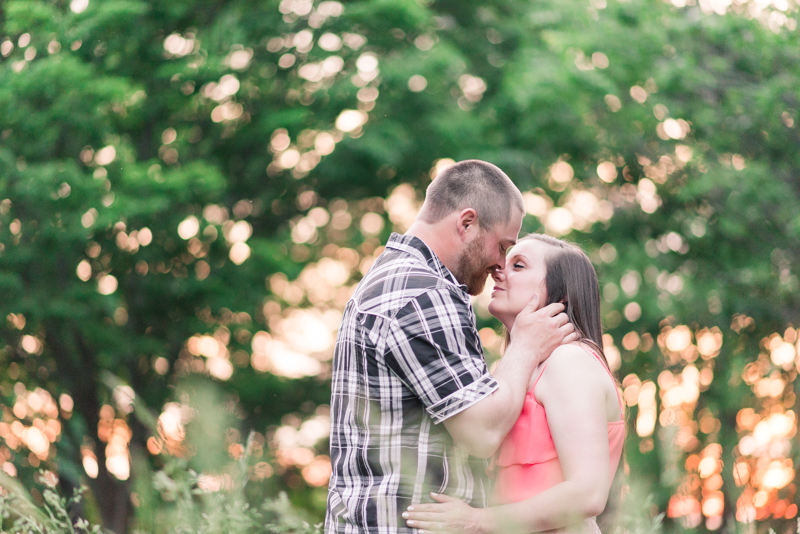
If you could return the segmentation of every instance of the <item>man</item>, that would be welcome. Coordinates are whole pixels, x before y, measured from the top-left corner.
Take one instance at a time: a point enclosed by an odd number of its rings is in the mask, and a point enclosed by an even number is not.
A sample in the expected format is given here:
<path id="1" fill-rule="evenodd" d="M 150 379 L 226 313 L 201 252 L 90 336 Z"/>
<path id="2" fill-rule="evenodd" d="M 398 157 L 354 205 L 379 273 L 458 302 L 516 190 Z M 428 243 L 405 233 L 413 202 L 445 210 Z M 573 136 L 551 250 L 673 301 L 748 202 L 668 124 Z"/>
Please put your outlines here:
<path id="1" fill-rule="evenodd" d="M 516 242 L 525 211 L 521 193 L 498 167 L 482 161 L 468 159 L 446 169 L 429 185 L 419 217 L 405 235 L 393 234 L 384 251 L 360 283 L 346 307 L 336 343 L 333 364 L 330 447 L 333 473 L 329 485 L 325 532 L 348 534 L 413 534 L 400 515 L 410 505 L 429 499 L 429 492 L 449 494 L 477 506 L 487 506 L 486 460 L 478 460 L 492 455 L 518 417 L 533 369 L 561 343 L 572 339 L 572 329 L 560 303 L 537 310 L 538 302 L 532 302 L 519 316 L 512 330 L 512 339 L 493 376 L 487 371 L 469 296 L 480 294 L 491 271 L 505 266 L 505 251 Z"/>

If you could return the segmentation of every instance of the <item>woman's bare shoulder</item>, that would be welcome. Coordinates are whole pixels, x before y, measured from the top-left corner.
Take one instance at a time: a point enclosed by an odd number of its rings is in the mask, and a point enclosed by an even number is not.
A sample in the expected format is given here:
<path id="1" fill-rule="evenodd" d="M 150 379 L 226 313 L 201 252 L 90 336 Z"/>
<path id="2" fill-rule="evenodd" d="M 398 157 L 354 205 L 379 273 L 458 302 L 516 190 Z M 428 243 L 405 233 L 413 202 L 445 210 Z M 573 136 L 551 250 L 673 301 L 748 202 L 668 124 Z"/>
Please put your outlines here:
<path id="1" fill-rule="evenodd" d="M 577 364 L 583 365 L 594 362 L 599 363 L 596 357 L 591 353 L 591 349 L 587 346 L 578 342 L 561 345 L 554 350 L 548 360 L 548 367 L 554 364 L 559 367 Z"/>
<path id="2" fill-rule="evenodd" d="M 582 383 L 607 380 L 607 372 L 601 362 L 585 347 L 577 343 L 573 343 L 559 346 L 555 349 L 547 361 L 547 365 L 542 375 L 542 380 L 558 383 L 568 382 L 575 383 Z"/>

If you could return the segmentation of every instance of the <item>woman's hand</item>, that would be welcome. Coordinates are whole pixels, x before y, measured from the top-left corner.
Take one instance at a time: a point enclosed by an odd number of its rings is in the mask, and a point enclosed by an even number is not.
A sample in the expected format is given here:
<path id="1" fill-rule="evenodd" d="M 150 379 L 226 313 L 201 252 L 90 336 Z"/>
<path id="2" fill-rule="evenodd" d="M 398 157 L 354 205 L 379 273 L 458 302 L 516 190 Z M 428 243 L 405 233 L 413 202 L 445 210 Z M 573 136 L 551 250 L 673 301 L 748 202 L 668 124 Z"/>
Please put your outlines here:
<path id="1" fill-rule="evenodd" d="M 471 507 L 462 501 L 445 495 L 431 493 L 431 497 L 438 503 L 412 505 L 402 515 L 409 527 L 418 529 L 420 534 L 434 533 L 463 534 L 487 534 L 483 524 L 485 510 Z"/>

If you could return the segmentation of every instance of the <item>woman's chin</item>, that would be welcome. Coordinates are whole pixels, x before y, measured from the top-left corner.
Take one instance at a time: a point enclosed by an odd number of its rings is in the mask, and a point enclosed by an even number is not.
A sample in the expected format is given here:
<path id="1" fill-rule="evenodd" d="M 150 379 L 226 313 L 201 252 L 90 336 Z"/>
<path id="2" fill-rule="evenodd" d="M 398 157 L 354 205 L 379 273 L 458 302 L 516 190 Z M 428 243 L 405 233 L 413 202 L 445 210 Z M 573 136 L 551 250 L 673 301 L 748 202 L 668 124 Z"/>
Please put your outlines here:
<path id="1" fill-rule="evenodd" d="M 502 323 L 505 324 L 504 317 L 507 315 L 502 308 L 502 306 L 500 306 L 493 300 L 489 302 L 487 308 L 490 314 L 497 319 Z"/>

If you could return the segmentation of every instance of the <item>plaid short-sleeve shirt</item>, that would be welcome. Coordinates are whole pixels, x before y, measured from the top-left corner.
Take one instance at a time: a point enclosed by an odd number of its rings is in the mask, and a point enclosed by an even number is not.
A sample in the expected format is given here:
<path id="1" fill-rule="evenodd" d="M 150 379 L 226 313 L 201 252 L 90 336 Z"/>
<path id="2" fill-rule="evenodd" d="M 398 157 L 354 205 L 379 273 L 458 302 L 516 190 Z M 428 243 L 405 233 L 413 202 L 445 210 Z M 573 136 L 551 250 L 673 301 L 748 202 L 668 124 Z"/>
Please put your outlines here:
<path id="1" fill-rule="evenodd" d="M 445 493 L 480 507 L 487 506 L 486 461 L 470 457 L 463 449 L 457 448 L 441 422 L 467 408 L 496 390 L 498 385 L 488 371 L 475 325 L 475 318 L 466 289 L 419 238 L 393 233 L 385 249 L 361 282 L 346 307 L 336 343 L 333 362 L 330 451 L 332 466 L 325 524 L 325 533 L 413 534 L 417 530 L 408 528 L 400 515 L 411 504 L 430 501 L 429 492 Z"/>

